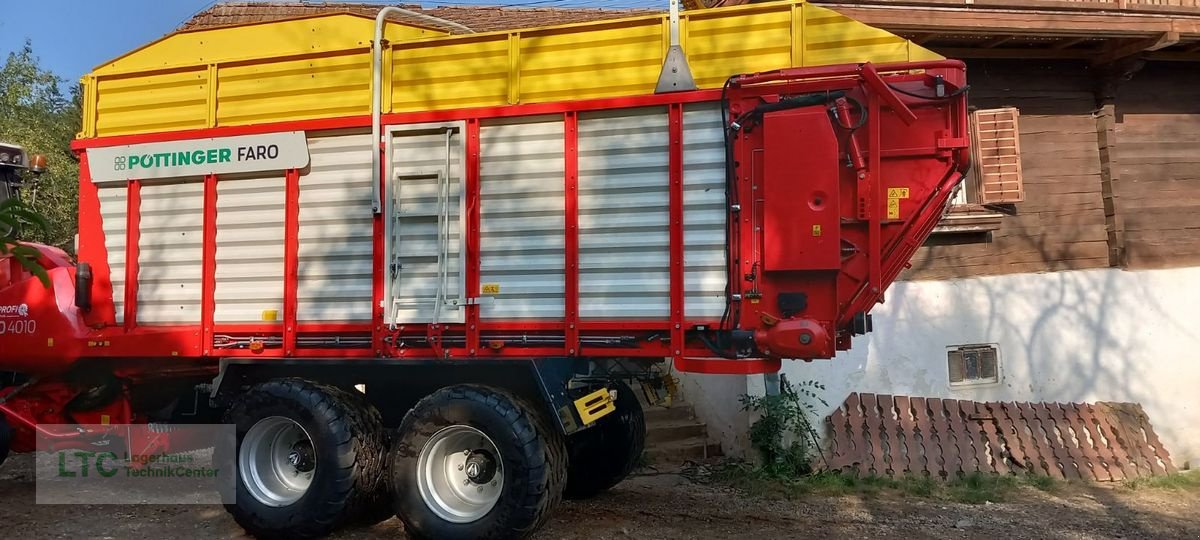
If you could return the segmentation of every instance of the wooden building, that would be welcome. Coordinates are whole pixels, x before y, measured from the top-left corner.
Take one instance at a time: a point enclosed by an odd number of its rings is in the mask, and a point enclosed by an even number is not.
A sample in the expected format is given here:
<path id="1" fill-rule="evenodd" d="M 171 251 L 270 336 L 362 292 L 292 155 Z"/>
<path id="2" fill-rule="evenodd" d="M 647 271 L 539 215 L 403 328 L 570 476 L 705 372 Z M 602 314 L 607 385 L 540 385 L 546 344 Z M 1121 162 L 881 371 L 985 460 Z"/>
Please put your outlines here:
<path id="1" fill-rule="evenodd" d="M 1112 267 L 1138 269 L 1200 265 L 1200 154 L 1195 149 L 1200 140 L 1200 0 L 1059 1 L 1055 0 L 869 0 L 852 2 L 816 0 L 855 19 L 901 34 L 939 53 L 968 61 L 972 105 L 981 109 L 1013 107 L 1019 110 L 1019 144 L 1024 196 L 1021 202 L 989 210 L 969 204 L 979 200 L 970 188 L 964 205 L 948 218 L 943 231 L 978 231 L 984 234 L 940 234 L 918 255 L 908 279 L 932 279 L 998 274 Z"/>
<path id="2" fill-rule="evenodd" d="M 851 391 L 985 401 L 1141 402 L 1178 465 L 1200 464 L 1200 403 L 1194 396 L 1200 384 L 1200 333 L 1193 324 L 1200 288 L 1200 0 L 810 0 L 865 23 L 897 33 L 946 56 L 966 60 L 978 134 L 975 172 L 940 227 L 874 312 L 875 332 L 857 339 L 850 353 L 827 362 L 786 362 L 783 371 L 789 381 L 819 380 L 827 390 L 821 398 L 836 407 Z M 729 453 L 745 452 L 750 418 L 738 411 L 737 394 L 763 392 L 763 381 L 752 378 L 734 389 L 726 379 L 685 379 L 684 389 Z"/>

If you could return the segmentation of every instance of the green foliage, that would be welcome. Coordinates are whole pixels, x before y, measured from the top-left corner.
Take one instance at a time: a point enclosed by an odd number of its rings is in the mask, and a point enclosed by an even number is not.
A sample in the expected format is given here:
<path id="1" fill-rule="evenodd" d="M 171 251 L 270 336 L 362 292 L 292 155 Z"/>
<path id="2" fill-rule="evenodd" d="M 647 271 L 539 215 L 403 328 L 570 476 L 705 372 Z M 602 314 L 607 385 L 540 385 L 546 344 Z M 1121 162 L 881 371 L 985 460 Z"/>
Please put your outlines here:
<path id="1" fill-rule="evenodd" d="M 750 428 L 751 443 L 762 459 L 761 472 L 769 476 L 781 478 L 793 478 L 811 473 L 814 454 L 820 452 L 819 439 L 810 419 L 816 414 L 814 402 L 828 405 L 816 392 L 825 388 L 817 381 L 806 381 L 794 386 L 781 374 L 780 381 L 780 392 L 775 395 L 755 396 L 743 395 L 739 398 L 745 410 L 759 413 L 760 417 Z"/>
<path id="2" fill-rule="evenodd" d="M 44 285 L 49 286 L 49 279 L 46 271 L 38 262 L 38 251 L 26 245 L 19 245 L 9 236 L 12 231 L 22 230 L 26 231 L 45 232 L 47 228 L 47 224 L 43 218 L 18 199 L 7 199 L 0 203 L 0 231 L 8 231 L 0 235 L 0 256 L 11 255 L 23 267 L 37 277 Z"/>
<path id="3" fill-rule="evenodd" d="M 26 43 L 21 50 L 10 53 L 0 70 L 0 141 L 21 145 L 30 153 L 46 153 L 49 164 L 48 170 L 34 181 L 26 184 L 22 195 L 30 210 L 45 217 L 46 227 L 26 230 L 22 239 L 44 243 L 71 250 L 77 227 L 78 163 L 70 149 L 70 144 L 80 127 L 80 93 L 78 85 L 72 85 L 71 97 L 64 96 L 60 90 L 63 80 L 40 66 L 30 43 Z"/>

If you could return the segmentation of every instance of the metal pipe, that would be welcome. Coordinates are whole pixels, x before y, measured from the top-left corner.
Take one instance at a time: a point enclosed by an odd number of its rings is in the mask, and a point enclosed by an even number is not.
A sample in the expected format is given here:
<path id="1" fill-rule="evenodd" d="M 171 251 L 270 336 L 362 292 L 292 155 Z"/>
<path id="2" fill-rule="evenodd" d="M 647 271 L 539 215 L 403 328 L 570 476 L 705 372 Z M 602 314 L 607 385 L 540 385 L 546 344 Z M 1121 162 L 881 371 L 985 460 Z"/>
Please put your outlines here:
<path id="1" fill-rule="evenodd" d="M 472 29 L 464 25 L 415 11 L 393 6 L 387 6 L 380 9 L 376 17 L 374 38 L 372 42 L 372 97 L 371 101 L 372 113 L 372 214 L 379 214 L 381 210 L 380 198 L 381 170 L 380 148 L 381 140 L 382 79 L 382 49 L 384 45 L 383 33 L 386 17 L 391 14 L 403 14 L 411 17 L 460 30 L 466 33 L 475 33 Z"/>

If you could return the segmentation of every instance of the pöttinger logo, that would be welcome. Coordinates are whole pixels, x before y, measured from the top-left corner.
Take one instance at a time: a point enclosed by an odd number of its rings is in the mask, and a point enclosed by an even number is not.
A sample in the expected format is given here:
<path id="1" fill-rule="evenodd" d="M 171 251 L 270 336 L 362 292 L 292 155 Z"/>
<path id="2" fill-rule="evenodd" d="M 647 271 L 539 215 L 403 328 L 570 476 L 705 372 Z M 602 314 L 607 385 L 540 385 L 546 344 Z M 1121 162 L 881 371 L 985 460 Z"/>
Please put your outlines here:
<path id="1" fill-rule="evenodd" d="M 114 159 L 114 170 L 125 170 L 127 167 L 127 160 L 126 156 L 116 156 Z"/>

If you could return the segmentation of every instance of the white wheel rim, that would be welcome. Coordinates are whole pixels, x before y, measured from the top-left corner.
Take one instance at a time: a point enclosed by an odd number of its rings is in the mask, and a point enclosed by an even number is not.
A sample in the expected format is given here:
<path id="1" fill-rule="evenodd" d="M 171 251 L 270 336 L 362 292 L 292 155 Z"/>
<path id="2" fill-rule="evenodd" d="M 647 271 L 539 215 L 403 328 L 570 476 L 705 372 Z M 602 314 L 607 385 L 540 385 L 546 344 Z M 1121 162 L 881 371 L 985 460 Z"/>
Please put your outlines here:
<path id="1" fill-rule="evenodd" d="M 311 484 L 316 471 L 316 457 L 311 437 L 298 423 L 285 417 L 273 416 L 258 421 L 244 436 L 238 455 L 238 466 L 242 483 L 253 497 L 263 504 L 273 507 L 283 507 L 294 503 L 304 496 Z"/>
<path id="2" fill-rule="evenodd" d="M 425 444 L 420 453 L 417 466 L 418 485 L 421 496 L 428 508 L 444 520 L 455 523 L 469 523 L 484 517 L 496 504 L 500 498 L 504 484 L 504 471 L 502 457 L 496 445 L 481 430 L 465 425 L 454 425 L 439 430 Z"/>

